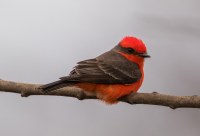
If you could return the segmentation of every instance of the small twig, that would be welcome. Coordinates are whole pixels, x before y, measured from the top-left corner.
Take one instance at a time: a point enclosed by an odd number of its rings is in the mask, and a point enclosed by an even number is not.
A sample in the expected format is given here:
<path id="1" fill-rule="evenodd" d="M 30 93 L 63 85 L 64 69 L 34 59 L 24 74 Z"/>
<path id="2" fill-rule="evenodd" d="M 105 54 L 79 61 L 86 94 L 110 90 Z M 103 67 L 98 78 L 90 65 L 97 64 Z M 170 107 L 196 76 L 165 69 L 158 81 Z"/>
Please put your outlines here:
<path id="1" fill-rule="evenodd" d="M 125 102 L 131 104 L 143 104 L 156 105 L 165 106 L 169 107 L 173 109 L 180 108 L 200 108 L 200 96 L 195 95 L 193 96 L 175 96 L 160 94 L 156 92 L 152 92 L 154 93 L 132 93 L 120 99 L 119 101 Z M 31 95 L 48 95 L 61 96 L 74 97 L 80 99 L 78 100 L 89 99 L 98 99 L 94 96 L 91 96 L 87 94 L 82 90 L 77 88 L 71 87 L 67 87 L 53 91 L 52 92 L 47 94 L 43 94 L 40 89 L 37 88 L 41 85 L 37 84 L 34 84 L 20 83 L 2 80 L 0 80 L 0 91 L 5 92 L 17 93 L 21 94 L 22 97 L 27 97 Z"/>

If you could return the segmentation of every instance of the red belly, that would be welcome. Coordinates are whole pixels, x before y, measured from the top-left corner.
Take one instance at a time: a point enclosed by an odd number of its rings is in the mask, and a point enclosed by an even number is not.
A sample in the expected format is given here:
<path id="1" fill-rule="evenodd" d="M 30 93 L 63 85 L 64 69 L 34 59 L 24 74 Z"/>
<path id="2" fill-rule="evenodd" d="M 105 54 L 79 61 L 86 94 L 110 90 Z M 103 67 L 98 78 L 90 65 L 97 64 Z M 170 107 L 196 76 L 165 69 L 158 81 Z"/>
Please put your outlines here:
<path id="1" fill-rule="evenodd" d="M 104 101 L 109 104 L 116 103 L 118 98 L 119 98 L 126 95 L 130 94 L 132 92 L 137 92 L 141 85 L 143 80 L 143 78 L 140 79 L 140 80 L 132 84 L 127 85 L 119 84 L 113 84 L 115 85 L 109 84 L 100 84 L 84 83 L 80 83 L 76 84 L 76 86 L 90 93 L 92 93 L 96 94 L 97 98 L 98 98 Z"/>

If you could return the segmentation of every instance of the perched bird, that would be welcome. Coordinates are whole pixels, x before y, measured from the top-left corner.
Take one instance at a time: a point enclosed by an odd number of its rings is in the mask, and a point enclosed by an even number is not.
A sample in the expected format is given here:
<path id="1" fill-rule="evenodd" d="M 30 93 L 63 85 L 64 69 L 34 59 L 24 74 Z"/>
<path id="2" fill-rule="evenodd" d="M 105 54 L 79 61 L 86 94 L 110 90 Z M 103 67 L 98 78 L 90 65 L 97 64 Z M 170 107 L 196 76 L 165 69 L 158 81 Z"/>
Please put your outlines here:
<path id="1" fill-rule="evenodd" d="M 54 90 L 64 87 L 68 86 L 72 86 L 77 87 L 83 89 L 87 93 L 91 93 L 96 95 L 96 97 L 110 104 L 116 103 L 119 98 L 126 95 L 130 94 L 132 92 L 137 92 L 142 84 L 144 77 L 144 73 L 143 69 L 144 65 L 144 58 L 151 57 L 147 54 L 147 50 L 145 44 L 139 38 L 133 37 L 128 36 L 124 38 L 112 49 L 95 58 L 82 61 L 78 62 L 77 64 L 68 76 L 62 77 L 57 81 L 44 85 L 40 87 L 44 93 L 47 93 Z"/>

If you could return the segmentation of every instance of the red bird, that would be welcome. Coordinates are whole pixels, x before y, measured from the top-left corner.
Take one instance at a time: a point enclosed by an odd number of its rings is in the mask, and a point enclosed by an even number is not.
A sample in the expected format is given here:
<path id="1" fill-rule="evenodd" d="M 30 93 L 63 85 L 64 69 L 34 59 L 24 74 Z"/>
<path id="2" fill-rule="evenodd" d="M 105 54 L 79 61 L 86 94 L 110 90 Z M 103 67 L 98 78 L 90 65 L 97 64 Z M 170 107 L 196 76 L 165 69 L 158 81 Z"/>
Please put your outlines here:
<path id="1" fill-rule="evenodd" d="M 133 37 L 126 37 L 120 41 L 118 45 L 117 45 L 112 49 L 95 58 L 82 61 L 78 62 L 74 69 L 70 72 L 69 76 L 61 77 L 60 80 L 41 86 L 42 91 L 45 93 L 64 87 L 68 86 L 72 86 L 80 88 L 89 93 L 95 94 L 98 98 L 104 101 L 109 104 L 116 103 L 118 98 L 129 94 L 132 92 L 137 92 L 142 84 L 144 77 L 144 73 L 143 69 L 144 63 L 144 58 L 151 57 L 147 53 L 146 47 L 144 43 L 140 39 Z"/>

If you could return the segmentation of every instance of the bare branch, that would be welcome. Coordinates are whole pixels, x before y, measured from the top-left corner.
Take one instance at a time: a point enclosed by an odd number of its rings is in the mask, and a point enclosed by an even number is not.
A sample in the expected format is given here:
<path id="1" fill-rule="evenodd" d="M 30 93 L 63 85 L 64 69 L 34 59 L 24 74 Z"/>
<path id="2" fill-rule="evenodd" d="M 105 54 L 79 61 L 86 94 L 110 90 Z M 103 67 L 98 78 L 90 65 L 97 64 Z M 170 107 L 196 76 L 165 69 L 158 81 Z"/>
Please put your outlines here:
<path id="1" fill-rule="evenodd" d="M 119 101 L 125 102 L 131 104 L 143 104 L 156 105 L 165 106 L 169 107 L 173 109 L 180 108 L 200 108 L 200 96 L 195 95 L 193 96 L 175 96 L 160 94 L 155 92 L 153 93 L 132 93 L 129 95 L 119 99 L 121 100 Z M 43 94 L 40 89 L 37 88 L 41 85 L 37 84 L 34 84 L 20 83 L 2 80 L 0 80 L 0 91 L 5 92 L 17 93 L 21 94 L 22 97 L 27 97 L 31 95 L 48 95 L 61 96 L 74 97 L 80 99 L 78 100 L 89 99 L 98 99 L 94 96 L 91 96 L 87 94 L 82 90 L 77 88 L 71 87 L 67 87 L 60 89 L 59 89 L 48 94 Z"/>

